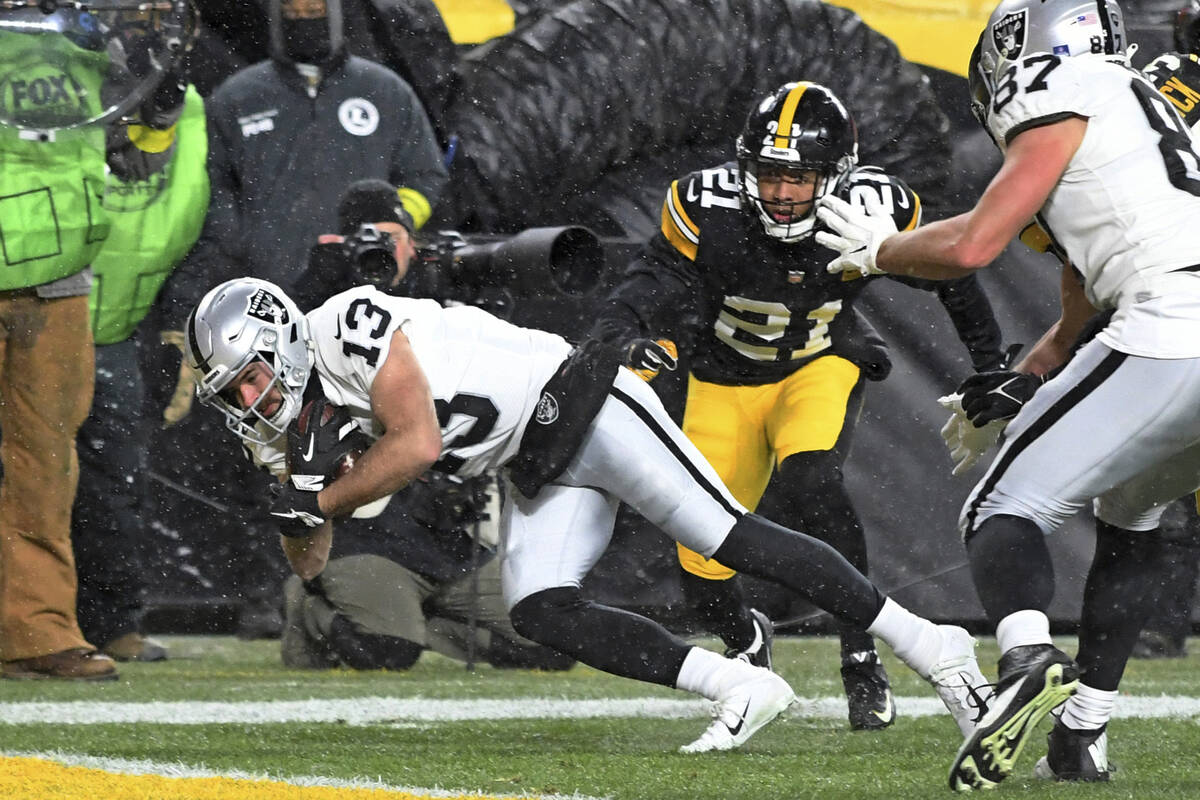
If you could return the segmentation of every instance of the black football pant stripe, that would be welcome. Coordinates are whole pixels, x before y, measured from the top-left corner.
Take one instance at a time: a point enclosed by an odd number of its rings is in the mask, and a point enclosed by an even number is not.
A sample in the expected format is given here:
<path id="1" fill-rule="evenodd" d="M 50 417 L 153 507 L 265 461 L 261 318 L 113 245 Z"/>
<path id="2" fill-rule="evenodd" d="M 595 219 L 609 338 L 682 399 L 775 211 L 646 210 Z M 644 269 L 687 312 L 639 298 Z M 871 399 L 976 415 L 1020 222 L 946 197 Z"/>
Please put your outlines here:
<path id="1" fill-rule="evenodd" d="M 980 507 L 1013 462 L 1021 453 L 1109 378 L 1126 361 L 1127 355 L 1118 351 L 1112 351 L 1097 365 L 1095 369 L 1053 404 L 1041 416 L 1009 443 L 1003 454 L 992 468 L 973 501 L 968 514 L 968 525 L 963 539 L 968 543 L 977 531 L 975 523 Z"/>
<path id="2" fill-rule="evenodd" d="M 688 472 L 705 490 L 713 498 L 730 514 L 736 518 L 740 518 L 743 512 L 730 503 L 724 492 L 696 467 L 692 459 L 687 456 L 654 416 L 635 399 L 614 386 L 610 391 L 611 395 L 630 409 L 681 464 L 686 468 Z"/>

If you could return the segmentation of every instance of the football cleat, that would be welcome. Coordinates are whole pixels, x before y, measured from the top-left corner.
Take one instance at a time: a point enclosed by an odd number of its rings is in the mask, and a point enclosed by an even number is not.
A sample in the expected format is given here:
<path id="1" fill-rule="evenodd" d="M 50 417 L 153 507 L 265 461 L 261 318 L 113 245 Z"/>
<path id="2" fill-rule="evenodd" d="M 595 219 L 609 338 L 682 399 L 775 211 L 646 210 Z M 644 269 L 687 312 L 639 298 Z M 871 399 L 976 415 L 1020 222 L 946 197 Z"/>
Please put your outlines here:
<path id="1" fill-rule="evenodd" d="M 767 616 L 756 609 L 750 609 L 750 614 L 753 618 L 755 630 L 755 637 L 753 643 L 743 651 L 732 648 L 727 649 L 724 654 L 728 658 L 736 658 L 752 665 L 772 670 L 772 650 L 774 635 L 774 625 Z"/>
<path id="2" fill-rule="evenodd" d="M 854 730 L 878 730 L 892 725 L 895 719 L 895 704 L 888 677 L 876 651 L 868 650 L 846 654 L 842 659 L 841 674 L 847 700 L 850 726 Z"/>
<path id="3" fill-rule="evenodd" d="M 795 696 L 791 688 L 785 680 L 767 669 L 741 664 L 745 679 L 731 685 L 716 701 L 713 721 L 700 737 L 691 743 L 680 748 L 680 752 L 687 754 L 729 750 L 740 746 L 761 728 L 776 718 L 794 702 Z"/>
<path id="4" fill-rule="evenodd" d="M 970 736 L 978 723 L 988 710 L 988 701 L 992 688 L 981 673 L 975 654 L 976 641 L 964 628 L 948 625 L 938 625 L 942 640 L 942 646 L 938 662 L 931 668 L 928 680 L 950 712 L 964 737 Z"/>
<path id="5" fill-rule="evenodd" d="M 1082 782 L 1104 782 L 1109 780 L 1112 770 L 1108 763 L 1106 726 L 1095 730 L 1076 730 L 1067 727 L 1060 719 L 1056 719 L 1054 726 L 1048 736 L 1048 753 L 1036 763 L 1034 774 L 1039 778 L 1059 781 Z"/>
<path id="6" fill-rule="evenodd" d="M 1069 698 L 1078 687 L 1079 669 L 1075 662 L 1052 645 L 1040 644 L 1014 648 L 1002 656 L 999 663 L 999 681 L 989 709 L 960 748 L 949 774 L 949 788 L 958 791 L 994 788 L 1011 773 L 1026 742 L 1042 718 Z"/>

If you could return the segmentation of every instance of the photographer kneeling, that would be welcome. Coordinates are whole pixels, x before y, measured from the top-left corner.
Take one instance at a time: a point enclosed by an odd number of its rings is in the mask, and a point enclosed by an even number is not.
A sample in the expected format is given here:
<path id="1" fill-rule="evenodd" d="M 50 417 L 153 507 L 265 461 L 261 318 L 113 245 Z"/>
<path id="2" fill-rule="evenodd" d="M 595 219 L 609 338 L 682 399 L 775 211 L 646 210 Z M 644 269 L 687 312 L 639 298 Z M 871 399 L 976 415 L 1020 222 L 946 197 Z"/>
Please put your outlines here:
<path id="1" fill-rule="evenodd" d="M 363 508 L 340 524 L 328 565 L 317 578 L 305 582 L 293 574 L 285 584 L 285 623 L 281 644 L 283 664 L 296 668 L 409 669 L 427 648 L 453 659 L 486 662 L 497 668 L 570 669 L 575 660 L 519 636 L 513 629 L 501 595 L 499 562 L 494 553 L 498 524 L 491 495 L 495 490 L 495 478 L 487 475 L 465 481 L 431 472 L 396 495 Z M 311 251 L 309 267 L 297 285 L 296 300 L 305 311 L 349 287 L 366 281 L 399 294 L 414 252 L 411 218 L 401 205 L 394 187 L 382 180 L 363 180 L 350 185 L 338 205 L 339 235 L 323 235 Z"/>

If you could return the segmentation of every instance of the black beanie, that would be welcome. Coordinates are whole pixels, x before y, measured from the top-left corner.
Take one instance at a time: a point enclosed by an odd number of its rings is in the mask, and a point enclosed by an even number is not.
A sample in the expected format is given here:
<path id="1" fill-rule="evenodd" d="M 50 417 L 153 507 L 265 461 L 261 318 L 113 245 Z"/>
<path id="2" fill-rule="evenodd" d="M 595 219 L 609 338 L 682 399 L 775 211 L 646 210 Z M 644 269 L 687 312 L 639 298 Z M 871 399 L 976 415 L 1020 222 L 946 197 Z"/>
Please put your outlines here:
<path id="1" fill-rule="evenodd" d="M 411 234 L 415 227 L 411 215 L 405 210 L 397 193 L 397 188 L 382 179 L 364 179 L 352 183 L 340 198 L 338 209 L 338 226 L 340 235 L 351 235 L 363 224 L 383 222 L 395 222 L 400 224 Z"/>

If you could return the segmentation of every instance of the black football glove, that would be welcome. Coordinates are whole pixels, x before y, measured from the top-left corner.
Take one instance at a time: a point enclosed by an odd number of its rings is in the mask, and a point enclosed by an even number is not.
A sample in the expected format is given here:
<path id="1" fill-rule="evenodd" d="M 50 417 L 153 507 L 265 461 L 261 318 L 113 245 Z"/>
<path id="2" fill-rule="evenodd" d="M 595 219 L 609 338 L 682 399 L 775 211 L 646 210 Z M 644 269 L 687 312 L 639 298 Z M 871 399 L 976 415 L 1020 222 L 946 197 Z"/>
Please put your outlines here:
<path id="1" fill-rule="evenodd" d="M 976 372 L 980 373 L 1010 369 L 1024 345 L 1019 343 L 1011 344 L 1002 351 L 997 351 L 988 357 L 982 358 L 973 365 Z"/>
<path id="2" fill-rule="evenodd" d="M 287 459 L 288 471 L 300 484 L 313 491 L 319 491 L 338 477 L 338 471 L 347 455 L 362 453 L 370 447 L 371 439 L 361 429 L 345 407 L 332 404 L 323 396 L 308 403 L 287 429 Z"/>
<path id="3" fill-rule="evenodd" d="M 654 378 L 662 368 L 673 372 L 678 365 L 676 348 L 673 342 L 664 339 L 656 340 L 642 337 L 631 342 L 627 348 L 625 364 L 643 379 L 648 381 Z"/>
<path id="4" fill-rule="evenodd" d="M 974 427 L 981 428 L 992 421 L 1010 419 L 1015 416 L 1045 381 L 1041 376 L 1005 370 L 978 373 L 969 377 L 958 387 L 957 392 L 962 395 L 962 409 Z"/>
<path id="5" fill-rule="evenodd" d="M 317 498 L 319 490 L 298 488 L 295 482 L 296 477 L 301 477 L 301 485 L 304 485 L 303 476 L 294 476 L 289 481 L 272 487 L 272 499 L 269 515 L 278 525 L 280 534 L 289 537 L 303 537 L 311 534 L 327 520 L 326 516 L 319 506 Z"/>

